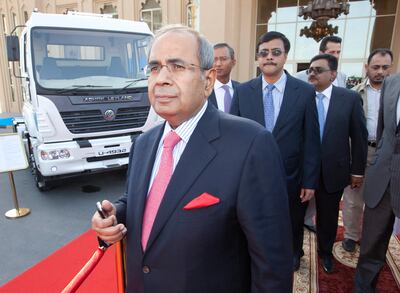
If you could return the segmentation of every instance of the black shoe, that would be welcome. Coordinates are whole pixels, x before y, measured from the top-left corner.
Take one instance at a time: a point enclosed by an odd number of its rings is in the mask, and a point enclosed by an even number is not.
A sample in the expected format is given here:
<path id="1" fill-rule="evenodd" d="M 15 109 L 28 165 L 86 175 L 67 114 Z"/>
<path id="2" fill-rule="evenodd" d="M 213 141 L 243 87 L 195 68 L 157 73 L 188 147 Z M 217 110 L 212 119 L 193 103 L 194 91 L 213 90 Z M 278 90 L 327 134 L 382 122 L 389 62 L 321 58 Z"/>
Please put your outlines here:
<path id="1" fill-rule="evenodd" d="M 350 252 L 354 252 L 356 247 L 356 243 L 355 241 L 351 239 L 345 238 L 342 242 L 342 246 L 345 251 Z"/>
<path id="2" fill-rule="evenodd" d="M 297 256 L 294 256 L 293 259 L 293 270 L 294 272 L 299 270 L 300 266 L 300 261 L 301 257 Z"/>
<path id="3" fill-rule="evenodd" d="M 310 231 L 310 232 L 317 233 L 316 225 L 308 225 L 304 224 L 304 227 Z"/>
<path id="4" fill-rule="evenodd" d="M 329 274 L 333 272 L 333 265 L 332 256 L 323 256 L 322 259 L 322 266 L 324 271 Z"/>

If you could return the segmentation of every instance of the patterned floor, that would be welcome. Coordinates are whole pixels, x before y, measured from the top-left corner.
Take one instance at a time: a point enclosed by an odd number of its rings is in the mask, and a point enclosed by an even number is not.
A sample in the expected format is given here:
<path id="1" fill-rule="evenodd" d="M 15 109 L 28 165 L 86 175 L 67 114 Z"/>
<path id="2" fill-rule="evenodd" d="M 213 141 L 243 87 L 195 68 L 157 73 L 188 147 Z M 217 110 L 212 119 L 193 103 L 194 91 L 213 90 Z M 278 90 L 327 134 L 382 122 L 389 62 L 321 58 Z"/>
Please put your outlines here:
<path id="1" fill-rule="evenodd" d="M 348 274 L 343 276 L 343 282 L 346 282 L 342 292 L 348 292 L 353 285 L 348 283 L 352 280 L 353 276 L 347 276 L 350 274 L 354 275 L 354 270 L 356 267 L 359 254 L 359 245 L 357 245 L 355 252 L 351 253 L 347 252 L 342 248 L 340 236 L 338 238 L 339 241 L 335 242 L 333 249 L 334 258 L 345 267 L 339 267 L 337 272 L 331 275 L 321 273 L 321 270 L 318 266 L 317 243 L 316 234 L 304 229 L 304 243 L 303 247 L 305 255 L 302 258 L 300 268 L 294 275 L 293 293 L 300 293 L 329 292 L 331 291 L 326 289 L 326 283 L 329 282 L 329 277 L 335 284 L 335 292 L 337 292 L 341 278 L 340 274 Z M 397 285 L 397 289 L 393 283 L 392 289 L 388 290 L 388 292 L 400 292 L 400 242 L 398 238 L 393 236 L 390 241 L 389 248 L 387 254 L 387 263 L 391 273 L 392 277 Z M 325 285 L 322 291 L 319 285 L 319 277 L 323 277 Z M 343 225 L 341 215 L 340 213 L 339 220 L 339 226 Z M 350 270 L 342 268 L 346 267 L 351 268 Z M 343 229 L 340 226 L 338 230 Z"/>

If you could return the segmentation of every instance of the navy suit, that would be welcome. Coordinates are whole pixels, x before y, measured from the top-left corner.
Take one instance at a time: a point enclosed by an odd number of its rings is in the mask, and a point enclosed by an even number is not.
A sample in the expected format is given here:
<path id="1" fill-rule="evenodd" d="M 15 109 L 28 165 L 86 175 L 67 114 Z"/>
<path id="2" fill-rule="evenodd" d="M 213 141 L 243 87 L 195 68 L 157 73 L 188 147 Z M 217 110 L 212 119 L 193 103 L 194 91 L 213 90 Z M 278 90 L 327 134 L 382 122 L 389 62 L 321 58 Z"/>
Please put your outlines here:
<path id="1" fill-rule="evenodd" d="M 338 220 L 339 203 L 344 189 L 350 182 L 351 175 L 363 175 L 366 164 L 368 135 L 366 125 L 362 104 L 361 96 L 356 92 L 343 88 L 333 86 L 322 139 L 321 154 L 321 175 L 319 187 L 316 194 L 317 222 L 317 230 L 319 253 L 322 256 L 328 256 L 332 255 L 332 248 L 335 240 Z"/>
<path id="2" fill-rule="evenodd" d="M 286 173 L 293 233 L 293 243 L 294 253 L 298 256 L 302 255 L 303 229 L 304 215 L 307 204 L 302 204 L 299 197 L 301 188 L 316 189 L 318 181 L 320 164 L 320 143 L 318 117 L 315 102 L 315 91 L 312 86 L 304 82 L 293 77 L 287 73 L 287 81 L 280 111 L 272 133 L 276 140 L 281 153 Z M 237 88 L 234 95 L 231 108 L 231 114 L 237 115 L 251 119 L 265 126 L 262 85 L 262 74 L 260 76 L 245 83 L 240 84 Z"/>
<path id="3" fill-rule="evenodd" d="M 217 108 L 218 108 L 218 106 L 216 98 L 216 97 L 214 89 L 208 98 L 208 101 L 212 104 Z M 240 83 L 236 81 L 232 80 L 231 79 L 233 89 L 235 93 L 235 91 L 238 85 L 240 85 Z"/>
<path id="4" fill-rule="evenodd" d="M 282 163 L 277 146 L 272 136 L 264 129 L 252 121 L 235 117 L 219 111 L 209 104 L 192 135 L 175 169 L 158 212 L 145 252 L 141 248 L 142 219 L 149 183 L 157 148 L 163 131 L 163 125 L 158 126 L 141 135 L 136 141 L 130 158 L 126 194 L 116 204 L 118 221 L 127 225 L 127 292 L 201 293 L 266 292 L 291 292 L 292 282 L 292 258 L 290 226 L 287 196 Z M 185 211 L 183 207 L 204 192 L 220 198 L 221 202 L 213 206 Z"/>

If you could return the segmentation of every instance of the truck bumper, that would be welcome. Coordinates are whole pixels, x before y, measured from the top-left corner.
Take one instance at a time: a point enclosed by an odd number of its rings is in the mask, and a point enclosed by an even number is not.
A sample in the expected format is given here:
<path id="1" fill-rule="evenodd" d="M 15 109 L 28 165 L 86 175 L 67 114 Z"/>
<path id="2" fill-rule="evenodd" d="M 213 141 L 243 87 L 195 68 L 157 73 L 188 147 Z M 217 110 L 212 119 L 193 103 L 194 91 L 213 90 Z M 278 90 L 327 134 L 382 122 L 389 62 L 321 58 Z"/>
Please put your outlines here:
<path id="1" fill-rule="evenodd" d="M 129 158 L 129 154 L 134 138 L 131 136 L 123 136 L 121 137 L 102 138 L 96 139 L 90 139 L 83 141 L 74 141 L 54 143 L 42 144 L 38 145 L 35 152 L 35 158 L 38 168 L 43 176 L 48 177 L 74 173 L 93 172 L 105 171 L 122 167 L 128 164 Z M 49 160 L 51 159 L 43 159 L 42 152 L 49 153 L 53 151 L 59 151 L 66 150 L 70 154 L 68 158 Z"/>

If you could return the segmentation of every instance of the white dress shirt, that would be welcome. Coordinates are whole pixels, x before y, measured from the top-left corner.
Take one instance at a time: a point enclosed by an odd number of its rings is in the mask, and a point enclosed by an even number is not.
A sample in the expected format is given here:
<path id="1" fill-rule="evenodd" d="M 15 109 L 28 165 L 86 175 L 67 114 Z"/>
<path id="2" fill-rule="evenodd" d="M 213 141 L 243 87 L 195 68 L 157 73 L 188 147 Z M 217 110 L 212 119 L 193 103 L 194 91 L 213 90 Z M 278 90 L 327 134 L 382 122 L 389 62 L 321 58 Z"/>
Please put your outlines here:
<path id="1" fill-rule="evenodd" d="M 375 141 L 376 139 L 376 134 L 378 119 L 380 103 L 380 98 L 381 90 L 380 90 L 373 88 L 368 80 L 366 84 L 367 94 L 367 113 L 365 113 L 366 117 L 366 121 L 368 133 L 368 140 L 371 141 Z"/>
<path id="2" fill-rule="evenodd" d="M 326 97 L 322 100 L 324 107 L 324 111 L 325 121 L 326 123 L 326 119 L 329 107 L 332 91 L 333 87 L 331 83 L 331 85 L 323 91 L 321 92 L 316 91 L 316 94 L 322 94 Z M 318 105 L 318 99 L 316 96 L 315 101 L 316 99 L 316 105 Z"/>
<path id="3" fill-rule="evenodd" d="M 284 71 L 283 73 L 277 82 L 273 83 L 275 87 L 272 92 L 273 97 L 274 109 L 274 124 L 275 126 L 278 117 L 283 99 L 286 83 L 287 79 L 287 75 Z M 270 85 L 269 84 L 263 77 L 262 79 L 262 83 L 263 97 L 265 96 L 267 89 L 267 85 Z"/>
<path id="4" fill-rule="evenodd" d="M 397 100 L 397 111 L 396 120 L 397 124 L 399 124 L 400 118 L 400 95 Z"/>
<path id="5" fill-rule="evenodd" d="M 176 165 L 177 165 L 182 154 L 183 153 L 188 142 L 199 121 L 203 115 L 208 105 L 208 101 L 206 101 L 200 111 L 194 116 L 188 120 L 184 122 L 174 130 L 171 127 L 167 121 L 165 123 L 164 131 L 159 143 L 156 156 L 154 163 L 150 181 L 148 192 L 149 192 L 151 187 L 159 168 L 160 164 L 163 147 L 164 138 L 169 132 L 173 130 L 178 134 L 181 139 L 174 148 L 173 153 L 173 170 L 175 170 Z"/>
<path id="6" fill-rule="evenodd" d="M 224 102 L 225 88 L 224 90 L 223 86 L 226 85 L 230 88 L 229 89 L 231 96 L 232 99 L 233 97 L 234 91 L 231 79 L 225 84 L 221 83 L 220 81 L 216 79 L 214 85 L 214 90 L 217 102 L 218 108 L 219 109 L 222 111 L 226 112 L 225 109 Z"/>

